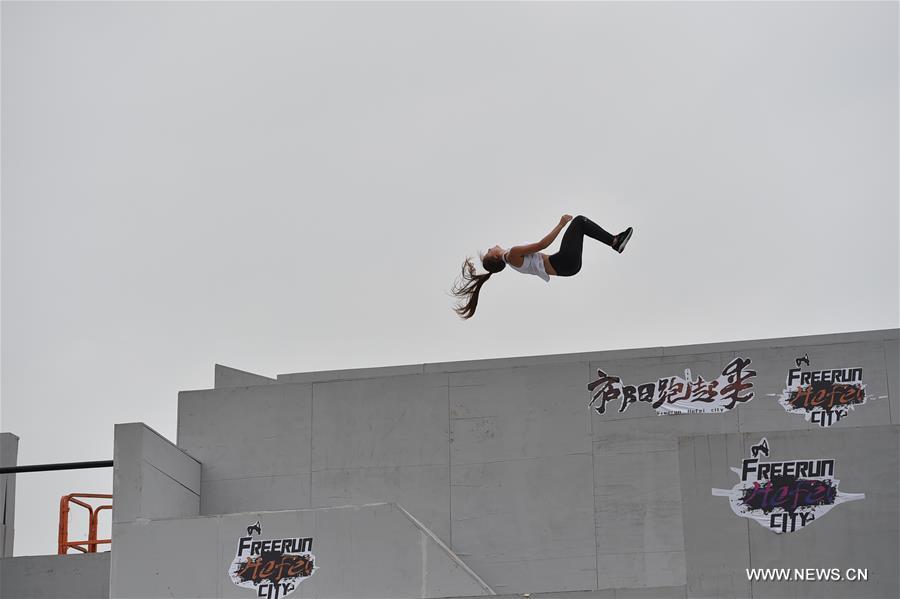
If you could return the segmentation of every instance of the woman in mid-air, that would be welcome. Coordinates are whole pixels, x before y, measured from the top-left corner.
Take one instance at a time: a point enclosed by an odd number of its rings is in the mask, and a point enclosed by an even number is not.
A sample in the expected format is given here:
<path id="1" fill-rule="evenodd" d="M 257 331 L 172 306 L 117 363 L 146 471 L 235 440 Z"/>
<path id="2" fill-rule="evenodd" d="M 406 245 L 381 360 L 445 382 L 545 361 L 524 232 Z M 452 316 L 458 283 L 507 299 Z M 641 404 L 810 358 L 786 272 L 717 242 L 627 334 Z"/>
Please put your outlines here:
<path id="1" fill-rule="evenodd" d="M 507 264 L 519 272 L 538 276 L 549 283 L 550 276 L 573 276 L 579 272 L 582 262 L 583 239 L 585 235 L 606 244 L 621 254 L 633 233 L 631 226 L 614 236 L 586 217 L 563 215 L 558 225 L 539 242 L 515 247 L 505 250 L 498 244 L 479 256 L 487 273 L 478 275 L 471 259 L 467 258 L 462 267 L 462 281 L 453 287 L 452 293 L 461 299 L 455 310 L 462 319 L 471 318 L 475 313 L 481 288 L 491 275 L 502 271 Z M 551 244 L 570 220 L 571 222 L 563 237 L 559 251 L 549 256 L 540 252 Z"/>

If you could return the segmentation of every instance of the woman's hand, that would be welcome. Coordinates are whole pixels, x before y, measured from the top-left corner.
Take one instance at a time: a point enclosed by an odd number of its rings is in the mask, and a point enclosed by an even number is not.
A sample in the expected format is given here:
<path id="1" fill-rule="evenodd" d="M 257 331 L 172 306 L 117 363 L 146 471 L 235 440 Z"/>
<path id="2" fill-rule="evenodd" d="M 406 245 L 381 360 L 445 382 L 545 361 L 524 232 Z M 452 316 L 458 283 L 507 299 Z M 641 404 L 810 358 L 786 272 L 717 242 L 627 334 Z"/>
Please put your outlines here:
<path id="1" fill-rule="evenodd" d="M 561 217 L 560 222 L 560 226 L 563 226 L 572 220 L 573 218 L 571 215 L 565 214 Z"/>

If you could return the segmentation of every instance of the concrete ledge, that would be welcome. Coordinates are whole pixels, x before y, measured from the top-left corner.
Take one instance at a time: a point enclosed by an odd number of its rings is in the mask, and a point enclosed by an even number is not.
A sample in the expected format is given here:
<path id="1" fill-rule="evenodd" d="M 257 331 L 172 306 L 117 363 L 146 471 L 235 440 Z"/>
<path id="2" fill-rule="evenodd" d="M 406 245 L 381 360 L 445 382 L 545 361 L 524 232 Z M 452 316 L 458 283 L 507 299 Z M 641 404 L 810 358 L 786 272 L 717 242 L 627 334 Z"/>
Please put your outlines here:
<path id="1" fill-rule="evenodd" d="M 6 599 L 109 599 L 110 552 L 88 554 L 54 555 L 8 558 L 0 560 L 0 597 Z"/>
<path id="2" fill-rule="evenodd" d="M 276 379 L 216 364 L 214 375 L 214 388 L 218 389 L 232 387 L 245 387 L 278 383 Z"/>
<path id="3" fill-rule="evenodd" d="M 199 512 L 199 502 L 201 467 L 199 462 L 181 450 L 154 430 L 141 423 L 115 425 L 114 460 L 113 522 L 124 522 L 142 518 L 179 517 L 196 516 Z"/>
<path id="4" fill-rule="evenodd" d="M 0 557 L 12 557 L 14 546 L 15 508 L 16 488 L 16 474 L 11 474 L 0 475 Z M 11 433 L 0 433 L 0 466 L 9 467 L 17 465 L 17 455 L 19 438 Z"/>
<path id="5" fill-rule="evenodd" d="M 652 587 L 577 591 L 522 594 L 522 593 L 498 595 L 494 599 L 523 599 L 523 597 L 530 597 L 530 599 L 687 599 L 687 593 L 686 586 L 668 586 L 664 587 Z M 465 597 L 454 597 L 449 599 L 469 599 Z"/>
<path id="6" fill-rule="evenodd" d="M 451 551 L 430 532 L 395 503 L 379 503 L 366 505 L 284 511 L 242 513 L 182 519 L 143 520 L 113 524 L 113 547 L 110 595 L 120 599 L 143 597 L 226 597 L 251 595 L 253 591 L 232 586 L 229 573 L 241 539 L 248 536 L 247 527 L 259 522 L 260 532 L 252 535 L 260 540 L 308 538 L 317 568 L 315 574 L 302 581 L 297 596 L 384 599 L 403 597 L 434 598 L 452 596 L 487 596 L 495 593 Z"/>
<path id="7" fill-rule="evenodd" d="M 301 383 L 328 382 L 343 380 L 355 380 L 369 378 L 423 374 L 424 370 L 424 365 L 403 365 L 399 366 L 393 366 L 353 369 L 283 374 L 277 376 L 278 383 Z"/>
<path id="8" fill-rule="evenodd" d="M 574 353 L 501 358 L 352 369 L 281 374 L 277 376 L 277 383 L 321 382 L 419 374 L 451 373 L 465 371 L 523 367 L 570 362 L 617 361 L 654 357 L 667 357 L 742 350 L 803 346 L 841 344 L 859 342 L 877 342 L 897 340 L 900 336 L 900 329 L 884 329 L 880 330 L 752 340 L 744 340 L 666 347 L 656 347 Z"/>
<path id="9" fill-rule="evenodd" d="M 458 567 L 465 571 L 484 590 L 483 594 L 492 595 L 496 595 L 492 588 L 486 583 L 473 571 L 445 544 L 431 531 L 398 504 L 394 504 L 400 512 L 406 516 L 428 539 L 445 553 L 449 559 L 456 563 Z"/>

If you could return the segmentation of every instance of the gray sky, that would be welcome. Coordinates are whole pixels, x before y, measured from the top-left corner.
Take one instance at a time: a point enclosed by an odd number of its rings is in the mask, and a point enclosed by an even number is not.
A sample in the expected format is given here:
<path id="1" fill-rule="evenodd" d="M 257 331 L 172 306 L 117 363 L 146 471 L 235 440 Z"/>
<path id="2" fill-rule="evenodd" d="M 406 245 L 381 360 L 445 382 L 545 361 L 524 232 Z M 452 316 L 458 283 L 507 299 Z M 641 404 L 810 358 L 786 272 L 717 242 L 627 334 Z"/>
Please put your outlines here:
<path id="1" fill-rule="evenodd" d="M 142 421 L 175 440 L 177 391 L 211 387 L 214 362 L 265 374 L 735 340 L 888 328 L 900 326 L 898 219 L 898 3 L 596 3 L 560 4 L 34 3 L 2 2 L 2 429 L 20 435 L 19 464 L 111 459 L 114 423 Z M 475 318 L 465 323 L 454 315 L 447 292 L 465 256 L 489 247 L 538 241 L 565 213 L 585 214 L 613 232 L 634 225 L 635 235 L 623 256 L 587 242 L 581 274 L 549 283 L 510 271 L 490 279 Z M 15 554 L 55 553 L 58 497 L 69 492 L 111 492 L 111 470 L 19 475 Z"/>

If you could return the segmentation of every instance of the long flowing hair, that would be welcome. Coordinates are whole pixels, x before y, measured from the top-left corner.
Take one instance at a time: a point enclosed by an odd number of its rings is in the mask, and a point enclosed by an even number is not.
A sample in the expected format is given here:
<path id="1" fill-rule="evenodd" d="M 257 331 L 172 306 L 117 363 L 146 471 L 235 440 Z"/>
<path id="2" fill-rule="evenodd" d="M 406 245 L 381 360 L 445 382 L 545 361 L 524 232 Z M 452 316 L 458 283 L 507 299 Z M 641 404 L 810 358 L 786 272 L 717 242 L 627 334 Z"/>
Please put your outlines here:
<path id="1" fill-rule="evenodd" d="M 476 310 L 481 289 L 493 273 L 502 271 L 507 266 L 501 258 L 485 258 L 483 254 L 479 254 L 483 266 L 487 272 L 483 274 L 477 274 L 475 266 L 471 258 L 467 257 L 462 266 L 461 279 L 456 282 L 451 290 L 452 294 L 460 299 L 459 303 L 454 307 L 454 311 L 463 319 L 468 319 L 472 317 Z"/>

